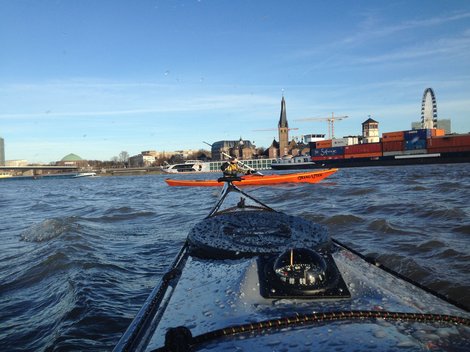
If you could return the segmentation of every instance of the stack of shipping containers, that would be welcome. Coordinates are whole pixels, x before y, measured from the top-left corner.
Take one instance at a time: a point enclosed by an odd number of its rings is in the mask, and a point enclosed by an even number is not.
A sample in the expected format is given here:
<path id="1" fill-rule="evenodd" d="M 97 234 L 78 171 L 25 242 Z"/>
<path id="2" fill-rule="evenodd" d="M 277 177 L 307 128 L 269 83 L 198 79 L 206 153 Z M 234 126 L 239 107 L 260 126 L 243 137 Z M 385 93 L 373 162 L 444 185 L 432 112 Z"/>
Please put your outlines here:
<path id="1" fill-rule="evenodd" d="M 390 156 L 399 155 L 403 154 L 405 142 L 404 141 L 404 131 L 395 132 L 383 133 L 382 138 L 383 156 Z"/>
<path id="2" fill-rule="evenodd" d="M 427 144 L 427 149 L 429 153 L 457 153 L 466 152 L 470 151 L 470 133 L 465 135 L 458 135 L 438 136 L 428 139 Z"/>
<path id="3" fill-rule="evenodd" d="M 445 135 L 444 130 L 438 129 L 415 129 L 417 130 L 402 131 L 383 133 L 381 142 L 377 143 L 358 144 L 357 138 L 345 137 L 346 138 L 324 140 L 315 142 L 312 146 L 311 151 L 311 157 L 313 161 L 345 159 L 367 159 L 374 160 L 383 156 L 388 157 L 437 153 L 443 153 L 470 152 L 470 134 L 460 135 Z"/>
<path id="4" fill-rule="evenodd" d="M 352 145 L 345 147 L 345 156 L 344 154 L 345 159 L 364 158 L 377 158 L 382 156 L 382 145 L 379 141 L 379 143 L 374 143 L 362 144 Z"/>

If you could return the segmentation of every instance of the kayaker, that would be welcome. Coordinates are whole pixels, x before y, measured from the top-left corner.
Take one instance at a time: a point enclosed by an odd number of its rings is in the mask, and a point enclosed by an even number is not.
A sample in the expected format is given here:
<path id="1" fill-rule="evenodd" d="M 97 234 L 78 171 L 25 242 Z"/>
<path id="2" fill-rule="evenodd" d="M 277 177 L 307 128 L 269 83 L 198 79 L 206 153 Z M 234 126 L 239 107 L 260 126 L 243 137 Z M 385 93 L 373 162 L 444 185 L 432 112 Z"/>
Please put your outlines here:
<path id="1" fill-rule="evenodd" d="M 250 174 L 252 170 L 247 170 L 241 167 L 238 163 L 238 159 L 234 157 L 230 157 L 229 162 L 222 164 L 221 168 L 225 177 L 235 177 L 239 174 Z"/>

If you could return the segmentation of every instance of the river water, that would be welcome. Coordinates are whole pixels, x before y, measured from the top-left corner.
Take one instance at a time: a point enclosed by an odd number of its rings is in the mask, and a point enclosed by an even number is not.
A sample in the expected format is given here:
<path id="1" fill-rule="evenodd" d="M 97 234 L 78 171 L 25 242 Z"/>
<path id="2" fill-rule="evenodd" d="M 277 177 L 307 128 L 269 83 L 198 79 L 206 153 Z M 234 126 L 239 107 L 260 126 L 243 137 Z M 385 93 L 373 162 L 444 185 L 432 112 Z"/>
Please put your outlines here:
<path id="1" fill-rule="evenodd" d="M 217 198 L 218 188 L 170 188 L 164 182 L 165 175 L 149 175 L 71 179 L 12 181 L 0 181 L 0 345 L 6 351 L 96 351 L 111 350 L 180 248 L 190 228 L 207 214 Z M 289 184 L 272 187 L 251 187 L 244 190 L 277 210 L 311 219 L 327 226 L 332 236 L 364 254 L 376 257 L 380 262 L 470 308 L 470 164 L 341 169 L 319 184 Z M 176 177 L 212 177 L 216 175 L 178 175 Z"/>

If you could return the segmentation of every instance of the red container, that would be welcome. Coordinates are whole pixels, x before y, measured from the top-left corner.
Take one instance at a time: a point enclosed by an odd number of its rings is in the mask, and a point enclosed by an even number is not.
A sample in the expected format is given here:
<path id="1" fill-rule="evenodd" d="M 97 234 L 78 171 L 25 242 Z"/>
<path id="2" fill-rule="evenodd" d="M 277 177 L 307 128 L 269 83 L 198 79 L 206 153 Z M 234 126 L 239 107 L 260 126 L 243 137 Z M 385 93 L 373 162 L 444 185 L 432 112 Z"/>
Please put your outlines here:
<path id="1" fill-rule="evenodd" d="M 331 139 L 329 140 L 325 140 L 317 141 L 316 143 L 316 147 L 317 149 L 322 148 L 328 148 L 332 147 L 332 141 Z"/>
<path id="2" fill-rule="evenodd" d="M 383 148 L 383 152 L 397 151 L 401 151 L 404 150 L 405 143 L 402 139 L 402 141 L 395 141 L 383 142 L 382 144 Z"/>
<path id="3" fill-rule="evenodd" d="M 470 137 L 469 133 L 464 135 L 452 135 L 440 137 L 432 137 L 427 140 L 427 145 L 428 149 L 438 148 L 451 147 L 466 147 L 470 148 Z"/>
<path id="4" fill-rule="evenodd" d="M 436 153 L 443 153 L 462 152 L 470 152 L 470 147 L 468 146 L 462 146 L 460 147 L 437 147 L 429 148 L 427 149 L 429 154 Z"/>
<path id="5" fill-rule="evenodd" d="M 350 154 L 371 153 L 375 153 L 382 152 L 382 143 L 369 143 L 367 144 L 361 144 L 346 146 L 344 148 L 345 155 Z"/>
<path id="6" fill-rule="evenodd" d="M 382 140 L 383 142 L 402 141 L 404 140 L 404 131 L 399 131 L 397 132 L 393 132 L 383 133 L 382 136 Z"/>
<path id="7" fill-rule="evenodd" d="M 343 157 L 346 159 L 353 159 L 362 158 L 375 158 L 380 157 L 382 156 L 382 152 L 378 152 L 374 153 L 367 153 L 351 154 L 347 154 Z"/>

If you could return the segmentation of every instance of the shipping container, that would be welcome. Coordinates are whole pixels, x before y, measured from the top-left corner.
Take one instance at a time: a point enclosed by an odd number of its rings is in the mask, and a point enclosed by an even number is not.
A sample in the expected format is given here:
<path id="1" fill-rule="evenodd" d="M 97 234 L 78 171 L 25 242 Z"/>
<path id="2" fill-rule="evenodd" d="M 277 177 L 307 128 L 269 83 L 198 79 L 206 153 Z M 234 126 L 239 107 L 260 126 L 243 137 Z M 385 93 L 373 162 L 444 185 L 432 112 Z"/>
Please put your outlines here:
<path id="1" fill-rule="evenodd" d="M 375 158 L 380 157 L 383 155 L 382 152 L 378 152 L 374 153 L 367 153 L 349 154 L 345 154 L 344 157 L 345 159 L 349 159 L 366 158 Z"/>
<path id="2" fill-rule="evenodd" d="M 428 153 L 453 153 L 466 152 L 470 152 L 470 147 L 466 146 L 462 146 L 460 147 L 438 147 L 428 148 Z"/>
<path id="3" fill-rule="evenodd" d="M 332 147 L 343 147 L 348 145 L 348 143 L 347 139 L 341 138 L 337 138 L 339 139 L 332 139 Z"/>
<path id="4" fill-rule="evenodd" d="M 404 137 L 405 141 L 408 141 L 422 139 L 426 139 L 431 137 L 433 132 L 432 133 L 433 129 L 418 129 L 414 130 L 404 131 Z"/>
<path id="5" fill-rule="evenodd" d="M 332 147 L 336 147 L 345 146 L 356 144 L 358 143 L 358 138 L 356 137 L 346 137 L 342 138 L 338 138 L 332 139 Z"/>
<path id="6" fill-rule="evenodd" d="M 405 143 L 402 139 L 401 141 L 395 141 L 383 142 L 382 145 L 382 149 L 385 154 L 385 152 L 396 151 L 401 151 L 405 149 Z"/>
<path id="7" fill-rule="evenodd" d="M 319 141 L 316 142 L 316 148 L 328 148 L 332 147 L 332 141 L 330 138 L 329 140 L 325 140 Z"/>
<path id="8" fill-rule="evenodd" d="M 352 145 L 344 147 L 344 153 L 347 154 L 371 153 L 383 152 L 382 151 L 382 143 L 368 143 L 366 144 L 362 144 Z"/>
<path id="9" fill-rule="evenodd" d="M 447 147 L 470 147 L 470 134 L 467 134 L 463 135 L 452 135 L 440 137 L 436 137 L 430 138 L 428 140 L 428 148 Z"/>
<path id="10" fill-rule="evenodd" d="M 344 159 L 344 155 L 333 155 L 331 156 L 316 156 L 312 157 L 312 160 L 315 161 L 329 160 L 333 160 Z"/>
<path id="11" fill-rule="evenodd" d="M 327 156 L 344 155 L 344 148 L 346 147 L 332 147 L 330 148 L 318 148 L 313 150 L 313 152 L 312 156 Z"/>
<path id="12" fill-rule="evenodd" d="M 431 137 L 441 136 L 445 136 L 445 130 L 443 129 L 432 129 Z"/>
<path id="13" fill-rule="evenodd" d="M 405 150 L 411 150 L 422 149 L 426 149 L 427 145 L 427 140 L 425 139 L 413 139 L 411 140 L 405 140 Z"/>
<path id="14" fill-rule="evenodd" d="M 397 132 L 393 132 L 383 133 L 382 136 L 382 140 L 383 142 L 402 141 L 404 140 L 404 131 L 399 131 Z"/>

